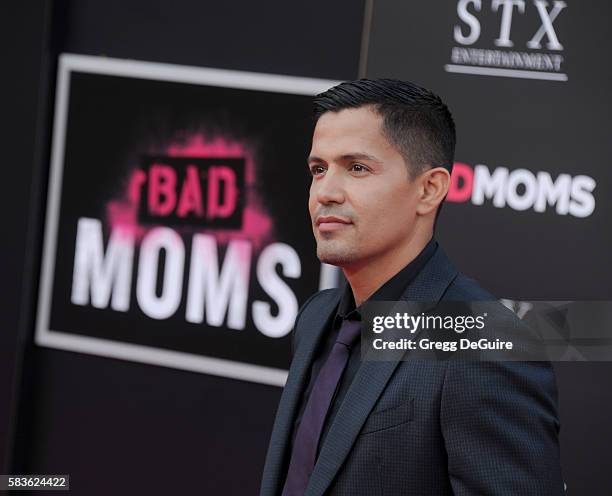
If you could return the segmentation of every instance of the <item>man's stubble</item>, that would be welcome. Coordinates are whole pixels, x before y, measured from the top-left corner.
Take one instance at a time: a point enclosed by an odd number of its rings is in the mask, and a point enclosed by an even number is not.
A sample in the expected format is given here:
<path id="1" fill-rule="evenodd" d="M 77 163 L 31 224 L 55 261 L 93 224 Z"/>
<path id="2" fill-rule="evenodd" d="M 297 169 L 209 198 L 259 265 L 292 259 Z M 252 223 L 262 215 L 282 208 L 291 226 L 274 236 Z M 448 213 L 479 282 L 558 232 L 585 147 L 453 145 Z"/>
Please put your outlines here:
<path id="1" fill-rule="evenodd" d="M 317 242 L 317 256 L 322 263 L 333 265 L 341 267 L 353 264 L 363 256 L 357 248 L 357 243 L 344 239 L 335 239 L 334 237 L 338 235 L 337 233 L 320 233 Z"/>

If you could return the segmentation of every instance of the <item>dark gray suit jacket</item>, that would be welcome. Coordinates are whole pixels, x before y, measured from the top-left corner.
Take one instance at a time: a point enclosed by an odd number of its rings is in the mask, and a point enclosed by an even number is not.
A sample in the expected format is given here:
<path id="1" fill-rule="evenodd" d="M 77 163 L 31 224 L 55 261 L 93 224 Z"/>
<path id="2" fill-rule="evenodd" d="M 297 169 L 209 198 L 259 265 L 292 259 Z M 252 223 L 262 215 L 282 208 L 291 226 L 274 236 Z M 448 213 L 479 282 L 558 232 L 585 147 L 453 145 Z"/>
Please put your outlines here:
<path id="1" fill-rule="evenodd" d="M 407 360 L 403 361 L 363 361 L 329 430 L 307 488 L 305 496 L 451 495 L 563 495 L 558 438 L 557 394 L 554 374 L 549 362 L 481 362 Z M 340 289 L 316 292 L 299 310 L 294 331 L 295 352 L 276 417 L 264 468 L 260 496 L 280 496 L 290 457 L 291 431 L 302 391 L 306 385 L 315 350 L 339 303 Z M 474 281 L 459 273 L 439 248 L 402 296 L 402 300 L 432 302 L 443 300 L 454 301 L 489 300 L 495 299 Z"/>

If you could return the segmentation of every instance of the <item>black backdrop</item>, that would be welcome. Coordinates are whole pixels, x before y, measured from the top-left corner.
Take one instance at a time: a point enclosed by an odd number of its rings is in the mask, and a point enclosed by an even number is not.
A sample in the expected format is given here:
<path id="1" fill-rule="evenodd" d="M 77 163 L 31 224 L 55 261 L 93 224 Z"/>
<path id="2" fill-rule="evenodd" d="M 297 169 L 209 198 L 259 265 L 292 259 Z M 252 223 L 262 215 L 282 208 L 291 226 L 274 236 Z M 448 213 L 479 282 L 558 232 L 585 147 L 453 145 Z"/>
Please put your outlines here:
<path id="1" fill-rule="evenodd" d="M 15 394 L 20 397 L 13 424 L 14 440 L 10 464 L 2 473 L 70 473 L 72 491 L 78 494 L 158 494 L 198 492 L 202 494 L 254 494 L 258 491 L 265 453 L 281 389 L 276 387 L 32 346 L 36 293 L 36 284 L 26 289 L 19 299 L 25 316 L 20 330 L 26 344 Z M 49 160 L 51 116 L 57 55 L 63 52 L 261 72 L 348 80 L 357 76 L 363 12 L 363 4 L 354 1 L 293 3 L 277 1 L 263 3 L 182 1 L 176 2 L 120 1 L 98 2 L 41 2 L 34 13 L 45 19 L 50 31 L 43 35 L 40 25 L 21 34 L 24 24 L 37 21 L 30 11 L 13 12 L 13 20 L 20 16 L 21 25 L 10 25 L 14 38 L 6 43 L 6 49 L 29 36 L 37 37 L 44 51 L 40 60 L 29 59 L 34 74 L 42 69 L 43 98 L 36 110 L 38 120 L 43 123 L 41 154 L 32 164 L 32 157 L 20 159 L 19 179 L 27 185 L 30 176 L 37 180 L 31 196 L 16 197 L 11 209 L 20 209 L 34 226 L 26 273 L 22 265 L 27 262 L 13 254 L 23 252 L 25 232 L 16 230 L 11 250 L 3 251 L 12 266 L 2 286 L 20 288 L 22 278 L 37 279 L 40 267 L 42 228 Z M 14 304 L 1 317 L 11 335 L 8 345 L 15 349 L 18 311 Z M 5 426 L 9 408 L 2 390 L 2 420 Z M 29 127 L 22 126 L 24 133 L 35 134 L 34 115 L 30 116 Z M 22 102 L 28 102 L 35 90 L 21 91 Z M 24 74 L 15 74 L 15 81 L 27 80 Z M 9 441 L 4 436 L 1 443 L 3 450 Z M 16 116 L 24 110 L 13 107 Z"/>
<path id="2" fill-rule="evenodd" d="M 3 212 L 17 211 L 19 215 L 3 215 L 5 234 L 0 245 L 0 271 L 4 281 L 0 286 L 0 471 L 8 474 L 9 426 L 12 406 L 11 399 L 17 378 L 14 370 L 19 360 L 18 330 L 20 326 L 21 305 L 24 300 L 23 294 L 31 294 L 30 282 L 23 277 L 24 272 L 30 272 L 31 257 L 25 257 L 29 228 L 31 190 L 40 187 L 40 179 L 32 177 L 37 121 L 39 82 L 45 21 L 45 13 L 42 4 L 29 3 L 18 5 L 3 4 L 0 19 L 0 45 L 2 49 L 2 58 L 10 69 L 1 80 L 0 100 L 4 118 L 0 120 L 2 143 L 6 162 L 14 165 L 4 184 L 9 185 L 0 196 L 0 207 Z"/>
<path id="3" fill-rule="evenodd" d="M 12 128 L 3 133 L 14 173 L 4 212 L 22 212 L 2 246 L 3 273 L 0 449 L 11 448 L 4 473 L 70 473 L 76 494 L 185 492 L 198 487 L 203 494 L 256 494 L 280 388 L 32 346 L 32 341 L 48 168 L 52 102 L 57 53 L 66 52 L 334 79 L 357 78 L 364 3 L 350 1 L 293 3 L 280 2 L 225 4 L 218 2 L 50 2 L 18 7 L 2 17 L 10 37 L 2 44 L 10 63 L 7 109 Z M 608 206 L 607 189 L 611 175 L 606 171 L 609 98 L 605 99 L 606 74 L 599 62 L 610 43 L 605 26 L 607 16 L 572 2 L 555 23 L 565 47 L 567 83 L 511 80 L 443 73 L 453 44 L 452 29 L 457 22 L 456 1 L 433 13 L 422 9 L 400 14 L 389 9 L 390 2 L 374 2 L 366 74 L 407 77 L 432 87 L 446 97 L 457 118 L 459 133 L 458 160 L 470 164 L 576 175 L 589 174 L 597 179 L 595 214 L 585 219 L 507 209 L 494 210 L 490 205 L 448 204 L 439 235 L 458 266 L 501 296 L 528 299 L 610 299 Z M 608 364 L 567 364 L 556 364 L 561 404 L 563 472 L 570 494 L 608 494 L 612 488 L 607 461 L 612 404 L 609 398 L 612 367 Z M 480 48 L 492 48 L 497 27 L 483 28 Z M 524 44 L 539 24 L 528 21 L 515 41 Z M 551 121 L 563 132 L 539 140 L 520 133 L 545 134 Z M 9 443 L 9 394 L 20 400 L 13 402 L 13 443 Z M 509 139 L 503 126 L 523 113 L 521 122 L 509 128 L 514 133 Z M 453 214 L 464 219 L 460 231 L 452 228 Z M 491 247 L 475 242 L 489 236 Z M 40 75 L 40 100 L 34 79 Z M 589 118 L 598 119 L 593 127 L 585 125 Z M 15 361 L 17 381 L 11 383 Z M 491 7 L 485 0 L 483 13 Z"/>
<path id="4" fill-rule="evenodd" d="M 525 210 L 494 206 L 494 198 L 487 198 L 479 205 L 472 201 L 447 203 L 440 218 L 438 236 L 457 266 L 500 297 L 521 300 L 611 300 L 612 294 L 610 255 L 612 248 L 612 231 L 610 227 L 612 172 L 609 165 L 612 125 L 609 83 L 612 71 L 604 56 L 612 49 L 608 20 L 612 14 L 609 2 L 544 2 L 557 43 L 544 34 L 537 49 L 529 44 L 543 23 L 533 0 L 523 1 L 524 12 L 515 6 L 506 30 L 511 47 L 502 34 L 502 2 L 457 0 L 423 3 L 416 8 L 409 3 L 390 0 L 374 0 L 365 73 L 370 77 L 394 77 L 417 81 L 442 95 L 453 112 L 457 127 L 458 140 L 455 160 L 473 168 L 483 164 L 492 172 L 501 167 L 527 175 L 545 172 L 554 182 L 562 173 L 574 178 L 583 174 L 595 179 L 593 211 L 585 217 L 558 213 L 558 204 L 548 205 L 542 213 L 525 201 Z M 611 494 L 612 484 L 607 460 L 612 428 L 606 419 L 612 412 L 612 366 L 608 363 L 555 363 L 560 400 L 562 468 L 569 495 Z M 564 57 L 558 71 L 545 64 L 532 66 L 546 56 Z M 453 58 L 453 50 L 474 50 L 472 59 Z M 499 68 L 534 72 L 507 73 Z M 467 70 L 485 74 L 467 74 L 450 71 Z M 516 195 L 527 197 L 525 184 Z M 555 79 L 565 74 L 567 81 Z"/>

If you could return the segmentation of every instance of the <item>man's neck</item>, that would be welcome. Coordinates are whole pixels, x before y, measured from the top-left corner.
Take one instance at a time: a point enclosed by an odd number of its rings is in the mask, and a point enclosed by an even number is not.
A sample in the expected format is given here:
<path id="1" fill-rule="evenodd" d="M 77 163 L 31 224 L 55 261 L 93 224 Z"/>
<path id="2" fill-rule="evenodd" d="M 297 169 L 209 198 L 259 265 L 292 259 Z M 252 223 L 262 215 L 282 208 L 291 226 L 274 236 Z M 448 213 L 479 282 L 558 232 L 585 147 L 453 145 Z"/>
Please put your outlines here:
<path id="1" fill-rule="evenodd" d="M 356 307 L 360 305 L 403 268 L 415 259 L 427 244 L 432 237 L 432 233 L 430 232 L 424 235 L 418 235 L 413 238 L 407 243 L 387 252 L 383 255 L 376 258 L 362 261 L 358 264 L 347 266 L 342 268 L 344 274 L 352 290 Z"/>

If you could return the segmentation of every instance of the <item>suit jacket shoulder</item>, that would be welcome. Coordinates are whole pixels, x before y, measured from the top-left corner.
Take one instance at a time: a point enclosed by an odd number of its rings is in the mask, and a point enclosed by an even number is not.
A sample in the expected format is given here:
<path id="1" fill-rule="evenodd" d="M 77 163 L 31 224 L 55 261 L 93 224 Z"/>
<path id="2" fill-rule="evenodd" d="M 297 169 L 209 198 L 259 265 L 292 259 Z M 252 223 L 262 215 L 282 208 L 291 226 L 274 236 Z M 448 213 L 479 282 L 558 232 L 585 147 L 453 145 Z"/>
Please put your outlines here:
<path id="1" fill-rule="evenodd" d="M 485 289 L 475 280 L 460 272 L 450 285 L 443 299 L 447 300 L 462 301 L 479 301 L 498 300 L 495 296 Z"/>

